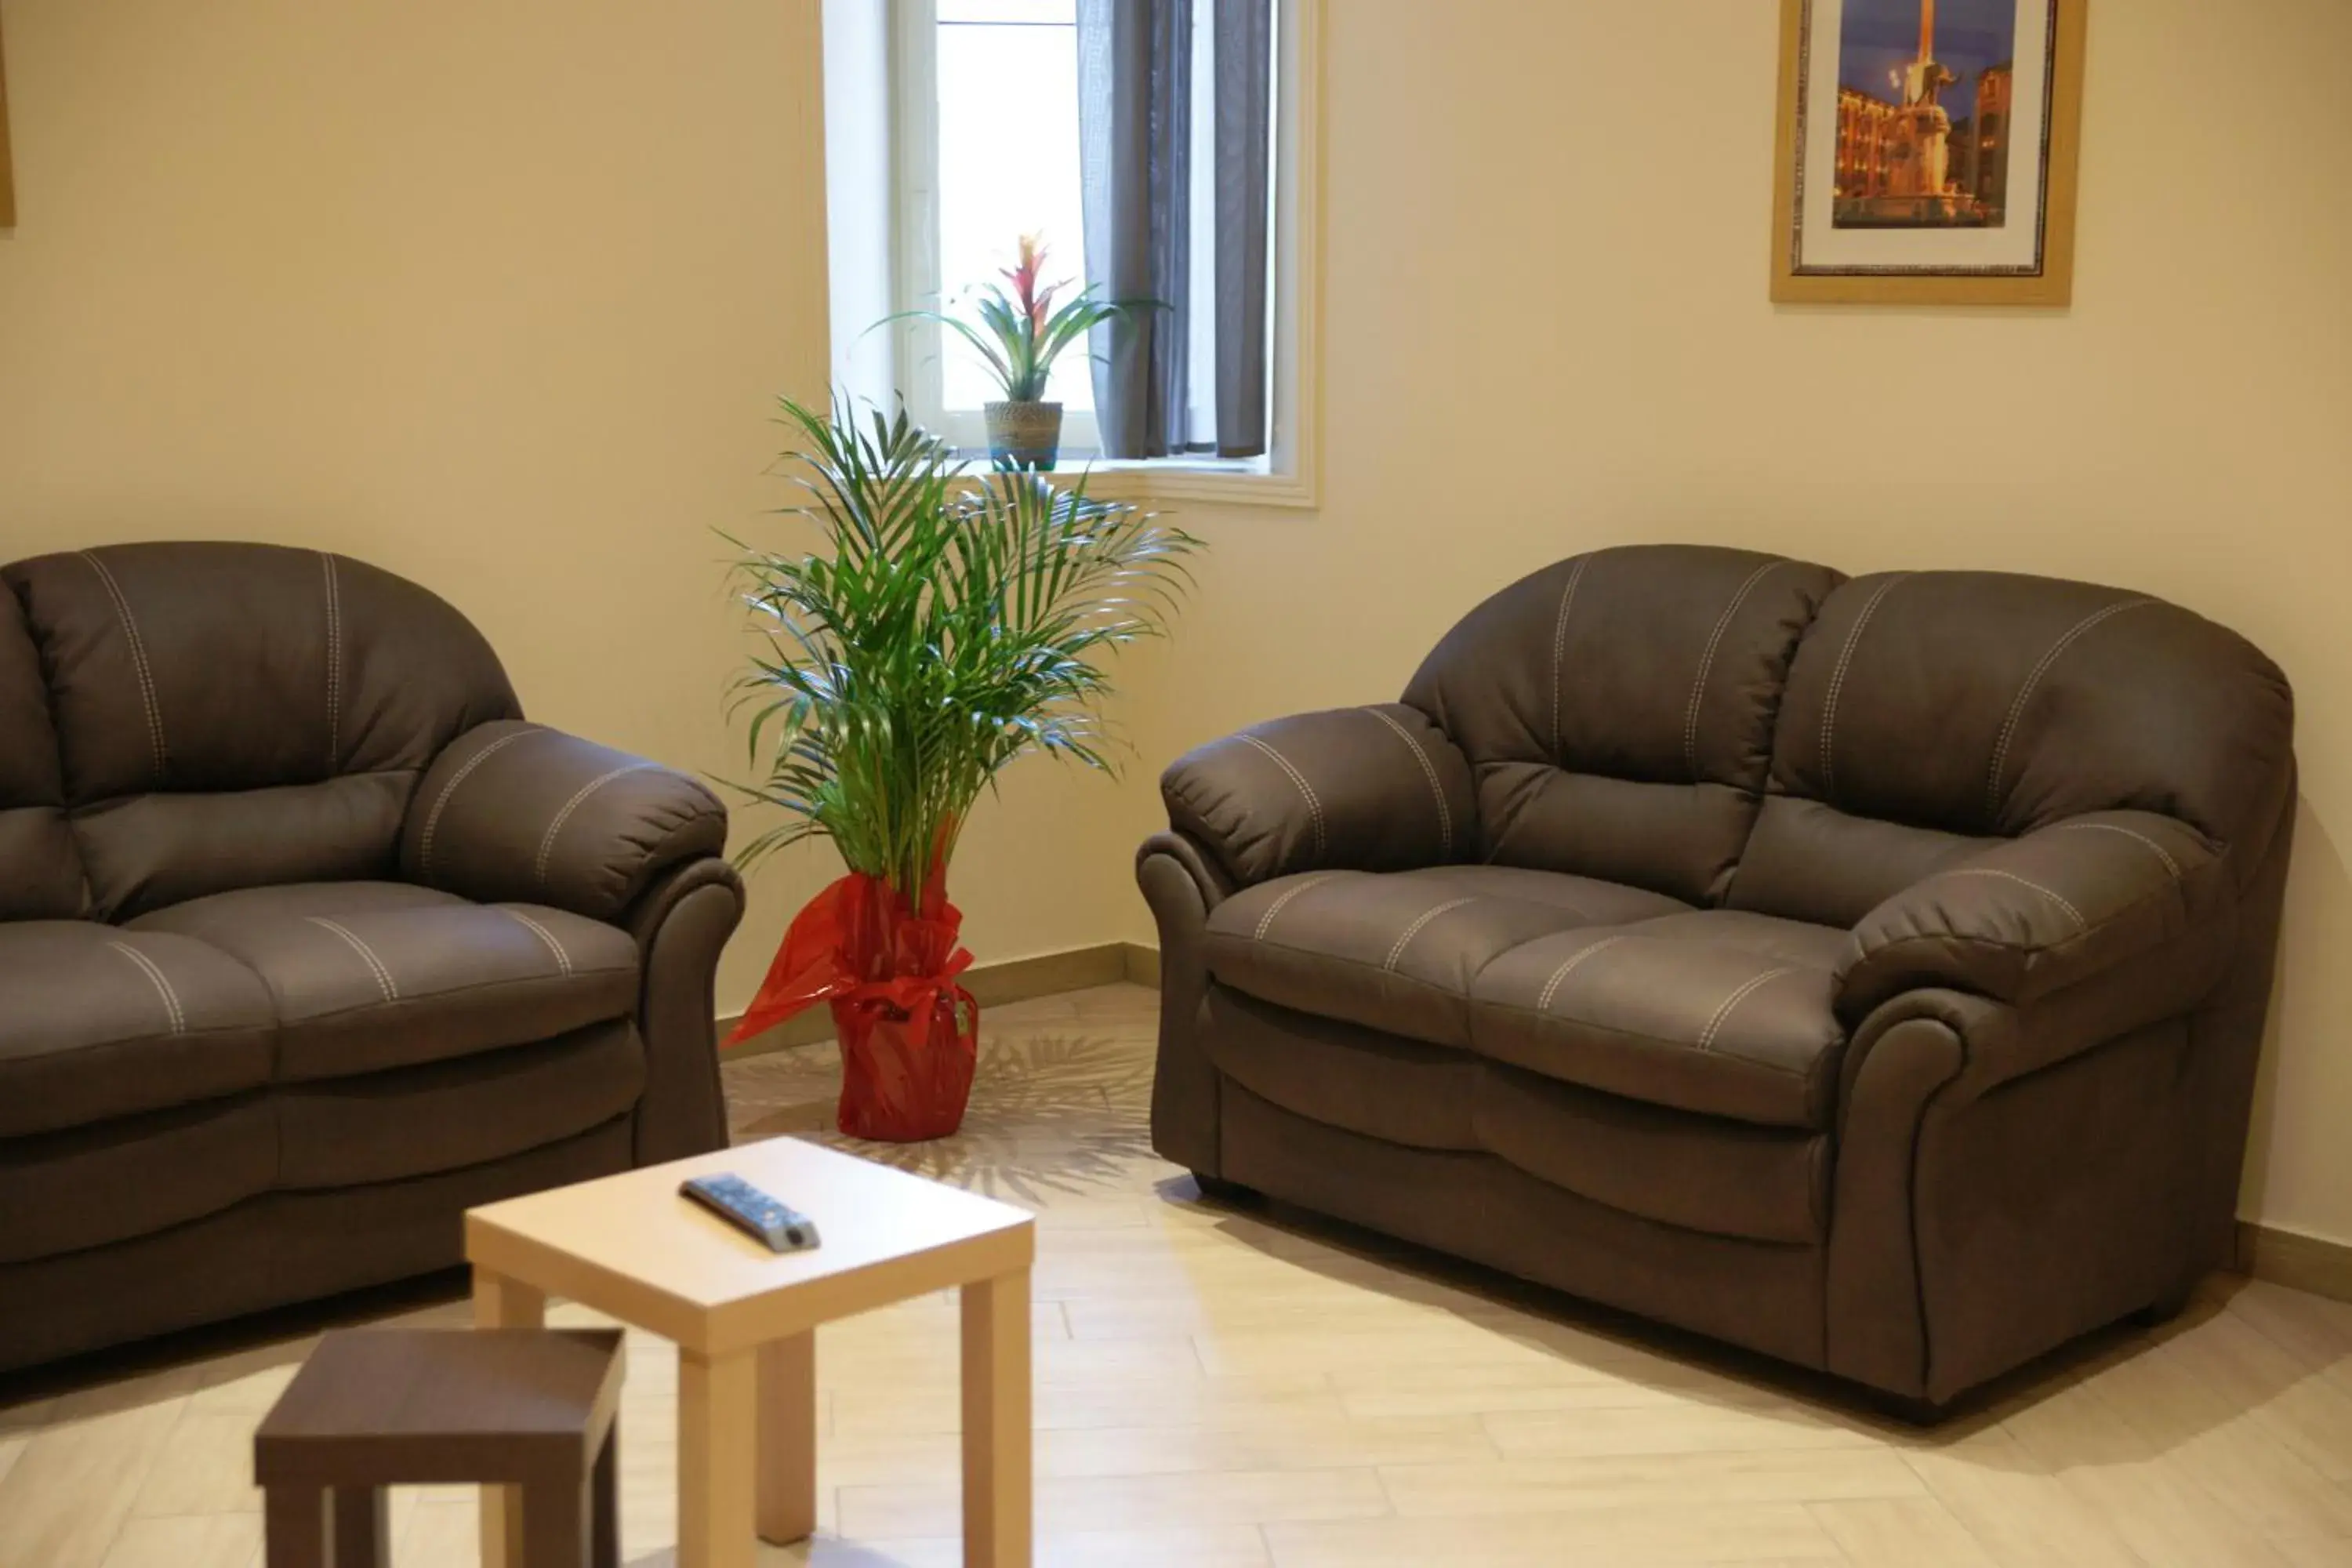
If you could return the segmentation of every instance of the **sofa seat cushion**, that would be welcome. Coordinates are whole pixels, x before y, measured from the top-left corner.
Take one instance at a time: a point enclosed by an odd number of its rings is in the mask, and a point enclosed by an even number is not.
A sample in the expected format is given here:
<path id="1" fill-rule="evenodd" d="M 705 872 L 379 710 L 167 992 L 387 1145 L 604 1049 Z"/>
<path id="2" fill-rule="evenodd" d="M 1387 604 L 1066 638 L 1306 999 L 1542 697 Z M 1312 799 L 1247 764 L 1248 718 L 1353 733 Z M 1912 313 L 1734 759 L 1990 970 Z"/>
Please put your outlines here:
<path id="1" fill-rule="evenodd" d="M 1817 1244 L 1826 1238 L 1831 1162 L 1829 1134 L 1702 1116 L 1586 1089 L 1497 1063 L 1480 1063 L 1473 1118 L 1480 1145 L 1528 1174 L 1626 1213 L 1698 1232 L 1798 1245 Z"/>
<path id="2" fill-rule="evenodd" d="M 176 934 L 126 931 L 94 922 L 35 921 L 0 923 L 0 1139 L 45 1132 L 226 1097 L 269 1081 L 273 1015 L 268 991 L 251 971 L 215 948 Z"/>
<path id="3" fill-rule="evenodd" d="M 1225 900 L 1209 915 L 1205 945 L 1206 964 L 1215 979 L 1248 995 L 1314 1016 L 1348 1021 L 1429 1043 L 1462 1048 L 1470 1045 L 1469 1006 L 1473 982 L 1499 955 L 1551 934 L 1686 911 L 1686 906 L 1663 895 L 1569 874 L 1465 864 L 1392 873 L 1310 872 L 1270 879 Z"/>
<path id="4" fill-rule="evenodd" d="M 1826 1130 L 1845 1032 L 1832 1008 L 1835 966 L 1852 939 L 1843 931 L 1744 911 L 1717 910 L 1561 932 L 1522 944 L 1487 965 L 1478 976 L 1470 1019 L 1473 1049 L 1544 1076 L 1658 1106 L 1772 1126 Z"/>
<path id="5" fill-rule="evenodd" d="M 148 1235 L 210 1215 L 273 1187 L 278 1163 L 276 1110 L 268 1093 L 255 1092 L 44 1134 L 0 1140 L 0 1266 L 50 1257 Z"/>
<path id="6" fill-rule="evenodd" d="M 1465 1050 L 1402 1039 L 1383 1031 L 1277 1007 L 1213 982 L 1203 997 L 1201 1040 L 1213 1063 L 1225 1077 L 1284 1110 L 1392 1143 L 1428 1149 L 1474 1151 L 1481 1148 L 1473 1119 L 1478 1077 L 1491 1067 Z"/>
<path id="7" fill-rule="evenodd" d="M 552 909 L 525 904 L 484 905 L 414 885 L 352 881 L 246 889 L 194 900 L 139 918 L 130 929 L 194 937 L 236 960 L 265 984 L 278 1020 L 276 1078 L 283 1083 L 338 1079 L 539 1041 L 632 1013 L 637 994 L 638 956 L 633 939 L 619 929 Z"/>
<path id="8" fill-rule="evenodd" d="M 646 1068 L 635 1024 L 626 1019 L 607 1022 L 541 1044 L 353 1078 L 288 1085 L 277 1092 L 280 1158 L 276 1184 L 291 1190 L 316 1190 L 400 1180 L 484 1163 L 562 1141 L 628 1113 L 642 1093 Z"/>

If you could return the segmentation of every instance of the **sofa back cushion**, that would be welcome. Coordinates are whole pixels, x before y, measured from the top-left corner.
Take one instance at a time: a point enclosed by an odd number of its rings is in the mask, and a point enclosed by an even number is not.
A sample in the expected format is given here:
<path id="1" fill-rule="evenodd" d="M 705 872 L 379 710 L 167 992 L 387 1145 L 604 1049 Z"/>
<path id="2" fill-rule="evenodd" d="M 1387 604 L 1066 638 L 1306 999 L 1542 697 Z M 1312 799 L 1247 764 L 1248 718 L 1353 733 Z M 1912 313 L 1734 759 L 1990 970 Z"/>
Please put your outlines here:
<path id="1" fill-rule="evenodd" d="M 80 914 L 86 897 L 82 869 L 66 818 L 61 768 L 38 658 L 15 595 L 0 590 L 0 920 L 69 919 Z"/>
<path id="2" fill-rule="evenodd" d="M 186 542 L 114 546 L 22 561 L 0 573 L 20 601 L 45 673 L 57 733 L 63 795 L 98 914 L 112 919 L 243 885 L 364 878 L 389 873 L 407 799 L 422 769 L 457 733 L 483 721 L 520 715 L 512 689 L 489 646 L 455 609 L 423 588 L 355 561 L 318 552 L 252 544 Z"/>
<path id="3" fill-rule="evenodd" d="M 1769 795 L 1729 896 L 1734 906 L 1845 926 L 1917 878 L 1981 847 L 2086 812 L 2136 808 L 2177 817 L 2221 845 L 2246 845 L 2245 867 L 2257 863 L 2292 790 L 2292 696 L 2279 668 L 2243 638 L 2180 607 L 2117 588 L 2011 574 L 1948 572 L 1882 574 L 1852 580 L 1829 597 L 1798 650 L 1774 747 Z"/>
<path id="4" fill-rule="evenodd" d="M 1466 753 L 1475 776 L 1485 857 L 1496 863 L 1573 873 L 1645 888 L 1692 902 L 1712 902 L 1725 892 L 1753 819 L 1770 764 L 1775 719 L 1798 639 L 1840 577 L 1831 570 L 1764 554 L 1694 545 L 1609 549 L 1558 563 L 1504 590 L 1472 612 L 1441 643 L 1412 679 L 1403 700 L 1430 716 Z"/>

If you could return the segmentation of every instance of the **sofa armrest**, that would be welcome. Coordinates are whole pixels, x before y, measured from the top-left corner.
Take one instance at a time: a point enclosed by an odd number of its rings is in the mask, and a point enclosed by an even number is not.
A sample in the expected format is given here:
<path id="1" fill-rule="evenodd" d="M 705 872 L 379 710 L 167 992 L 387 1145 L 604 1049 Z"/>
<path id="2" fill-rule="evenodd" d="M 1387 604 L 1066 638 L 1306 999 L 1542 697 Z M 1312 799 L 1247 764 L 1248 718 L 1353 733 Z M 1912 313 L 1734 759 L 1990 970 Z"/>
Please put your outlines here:
<path id="1" fill-rule="evenodd" d="M 2099 975 L 2185 934 L 2228 897 L 2222 858 L 2197 832 L 2175 819 L 2147 812 L 2116 811 L 2074 816 L 1997 846 L 1933 874 L 1882 902 L 1853 927 L 1852 945 L 1838 973 L 1837 1010 L 1851 1023 L 1904 991 L 1941 986 L 2021 1005 Z"/>
<path id="2" fill-rule="evenodd" d="M 1262 724 L 1188 752 L 1164 773 L 1160 787 L 1172 826 L 1203 847 L 1236 885 L 1246 886 L 1311 868 L 1391 870 L 1452 862 L 1473 848 L 1475 823 L 1475 791 L 1469 764 L 1460 750 L 1422 712 L 1401 703 L 1303 714 Z"/>
<path id="3" fill-rule="evenodd" d="M 482 901 L 536 901 L 599 920 L 617 921 L 657 877 L 686 861 L 723 853 L 727 831 L 726 809 L 708 787 L 674 770 L 533 723 L 503 720 L 478 726 L 458 737 L 433 762 L 411 801 L 401 839 L 401 872 L 412 881 Z"/>

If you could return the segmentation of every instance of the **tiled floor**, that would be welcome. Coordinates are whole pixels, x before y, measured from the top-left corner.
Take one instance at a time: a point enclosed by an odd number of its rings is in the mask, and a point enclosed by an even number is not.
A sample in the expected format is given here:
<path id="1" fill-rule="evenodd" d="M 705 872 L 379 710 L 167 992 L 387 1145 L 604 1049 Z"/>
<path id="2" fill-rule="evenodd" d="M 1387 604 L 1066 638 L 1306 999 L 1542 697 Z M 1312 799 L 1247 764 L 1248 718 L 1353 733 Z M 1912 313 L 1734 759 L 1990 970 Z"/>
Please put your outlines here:
<path id="1" fill-rule="evenodd" d="M 1040 1563 L 1145 1568 L 1375 1568 L 1703 1563 L 2311 1568 L 2352 1561 L 2352 1308 L 2258 1284 L 2217 1282 L 2181 1321 L 2153 1336 L 2112 1337 L 2007 1390 L 1990 1411 L 1927 1436 L 1864 1419 L 1803 1379 L 1635 1327 L 1293 1215 L 1242 1215 L 1197 1205 L 1189 1181 L 1150 1155 L 1144 1132 L 1154 999 L 1120 986 L 994 1010 L 968 1130 L 951 1143 L 890 1153 L 908 1167 L 1031 1205 L 1042 1215 L 1035 1315 Z M 252 1568 L 260 1528 L 247 1475 L 249 1431 L 307 1350 L 301 1335 L 0 1409 L 0 1568 Z M 821 1334 L 823 1538 L 763 1560 L 860 1568 L 931 1568 L 958 1562 L 953 1303 L 939 1297 L 844 1324 Z M 658 1342 L 633 1337 L 625 1412 L 625 1532 L 632 1568 L 669 1563 L 675 1360 Z M 728 1074 L 743 1135 L 821 1130 L 833 1088 L 827 1051 L 738 1063 Z M 475 1561 L 474 1500 L 457 1489 L 394 1494 L 401 1568 L 450 1568 Z M 463 1322 L 456 1305 L 410 1312 L 416 1321 Z"/>

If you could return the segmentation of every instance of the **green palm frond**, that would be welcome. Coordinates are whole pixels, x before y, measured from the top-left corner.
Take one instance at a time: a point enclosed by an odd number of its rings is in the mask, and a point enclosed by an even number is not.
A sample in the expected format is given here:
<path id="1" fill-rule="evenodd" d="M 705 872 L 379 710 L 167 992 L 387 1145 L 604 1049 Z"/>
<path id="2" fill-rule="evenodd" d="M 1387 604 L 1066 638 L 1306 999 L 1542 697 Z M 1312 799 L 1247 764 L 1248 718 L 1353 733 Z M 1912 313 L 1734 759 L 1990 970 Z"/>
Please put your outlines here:
<path id="1" fill-rule="evenodd" d="M 1015 757 L 1035 751 L 1107 771 L 1117 750 L 1099 712 L 1112 684 L 1104 661 L 1119 647 L 1162 633 L 1191 578 L 1185 563 L 1199 542 L 1151 514 L 1057 487 L 1047 476 L 1007 472 L 970 479 L 947 445 L 907 418 L 838 404 L 828 417 L 785 399 L 782 421 L 796 434 L 795 478 L 808 500 L 791 510 L 817 525 L 823 548 L 799 556 L 762 552 L 736 541 L 735 579 L 761 641 L 732 689 L 732 711 L 749 718 L 749 753 L 757 781 L 736 787 L 788 816 L 738 852 L 743 865 L 813 836 L 831 838 L 850 868 L 880 877 L 913 900 L 934 858 L 950 854 L 973 803 Z"/>

